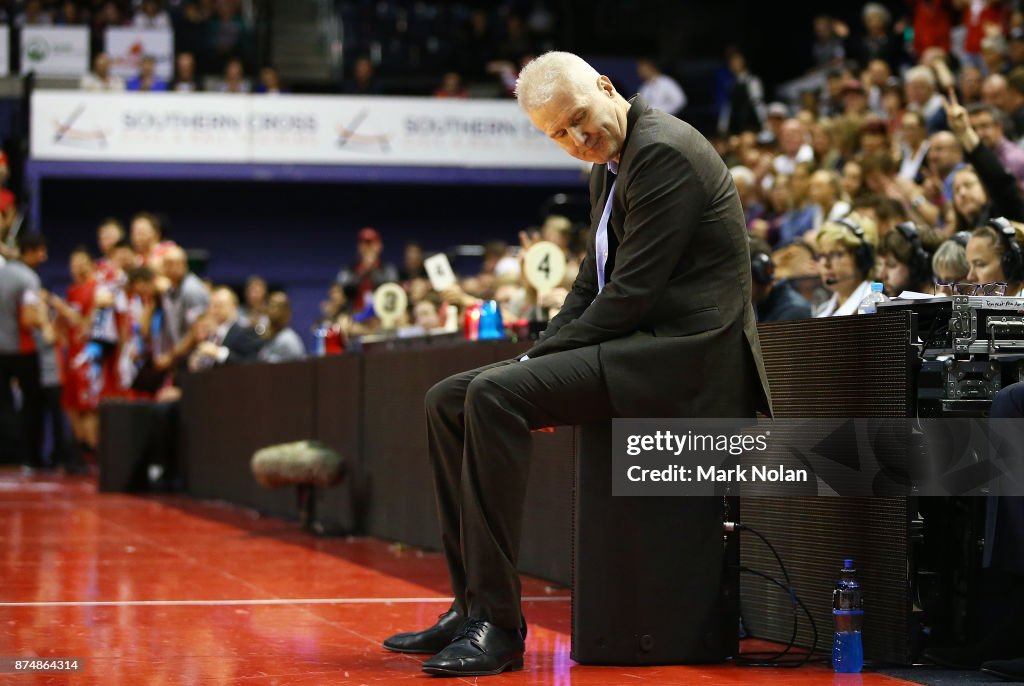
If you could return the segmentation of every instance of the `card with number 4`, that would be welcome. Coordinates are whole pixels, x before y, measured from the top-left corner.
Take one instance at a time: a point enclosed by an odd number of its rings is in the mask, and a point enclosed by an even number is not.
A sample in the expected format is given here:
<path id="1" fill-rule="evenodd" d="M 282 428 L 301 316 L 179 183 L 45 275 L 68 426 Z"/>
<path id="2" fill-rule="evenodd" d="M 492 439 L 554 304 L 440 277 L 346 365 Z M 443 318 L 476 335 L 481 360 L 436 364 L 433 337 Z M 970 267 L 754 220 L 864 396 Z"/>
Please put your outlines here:
<path id="1" fill-rule="evenodd" d="M 444 253 L 439 253 L 428 258 L 423 262 L 433 289 L 438 292 L 442 292 L 456 285 L 457 279 L 455 274 L 447 257 Z"/>

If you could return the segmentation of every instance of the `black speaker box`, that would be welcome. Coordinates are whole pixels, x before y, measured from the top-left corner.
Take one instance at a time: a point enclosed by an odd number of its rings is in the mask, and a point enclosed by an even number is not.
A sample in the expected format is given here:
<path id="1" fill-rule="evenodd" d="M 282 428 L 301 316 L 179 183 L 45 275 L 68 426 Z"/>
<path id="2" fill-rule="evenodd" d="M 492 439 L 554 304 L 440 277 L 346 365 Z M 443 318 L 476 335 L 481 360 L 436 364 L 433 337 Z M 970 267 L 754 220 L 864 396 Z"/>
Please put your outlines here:
<path id="1" fill-rule="evenodd" d="M 573 592 L 571 658 L 582 664 L 625 665 L 683 664 L 719 662 L 738 653 L 738 541 L 734 533 L 724 537 L 722 524 L 727 504 L 720 497 L 612 497 L 611 422 L 580 427 L 575 472 L 572 566 Z"/>

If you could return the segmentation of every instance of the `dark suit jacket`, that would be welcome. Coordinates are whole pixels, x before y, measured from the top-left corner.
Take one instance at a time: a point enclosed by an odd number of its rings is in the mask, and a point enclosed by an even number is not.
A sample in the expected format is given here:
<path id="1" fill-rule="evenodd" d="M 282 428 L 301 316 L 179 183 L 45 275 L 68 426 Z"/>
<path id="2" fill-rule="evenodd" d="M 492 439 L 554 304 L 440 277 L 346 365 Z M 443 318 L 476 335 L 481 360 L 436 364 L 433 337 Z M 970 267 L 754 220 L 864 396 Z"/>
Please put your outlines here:
<path id="1" fill-rule="evenodd" d="M 252 328 L 242 326 L 236 321 L 228 330 L 221 344 L 228 349 L 229 355 L 223 364 L 241 364 L 256 361 L 259 352 L 264 342 Z"/>
<path id="2" fill-rule="evenodd" d="M 704 137 L 687 123 L 649 107 L 638 97 L 630 108 L 609 226 L 609 243 L 617 243 L 613 268 L 602 292 L 598 296 L 594 236 L 612 183 L 605 165 L 595 166 L 590 177 L 592 231 L 585 260 L 562 309 L 528 354 L 531 358 L 597 344 L 606 383 L 616 414 L 625 417 L 743 417 L 772 410 L 751 301 L 750 257 L 743 213 L 733 181 L 723 161 Z"/>

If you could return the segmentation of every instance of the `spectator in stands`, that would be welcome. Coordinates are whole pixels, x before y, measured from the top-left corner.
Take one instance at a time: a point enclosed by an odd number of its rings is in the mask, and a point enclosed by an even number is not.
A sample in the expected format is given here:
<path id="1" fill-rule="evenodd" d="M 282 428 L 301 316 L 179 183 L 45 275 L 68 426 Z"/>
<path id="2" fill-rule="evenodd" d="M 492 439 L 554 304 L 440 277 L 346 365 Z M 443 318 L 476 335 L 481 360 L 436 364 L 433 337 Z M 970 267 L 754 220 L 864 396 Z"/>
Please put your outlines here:
<path id="1" fill-rule="evenodd" d="M 882 103 L 883 94 L 892 81 L 892 70 L 888 62 L 882 59 L 873 59 L 867 64 L 866 77 L 862 81 L 867 93 L 869 109 L 881 118 L 886 116 Z"/>
<path id="2" fill-rule="evenodd" d="M 441 320 L 439 312 L 439 304 L 429 299 L 425 299 L 415 303 L 412 309 L 413 317 L 413 326 L 420 328 L 425 333 L 441 328 Z"/>
<path id="3" fill-rule="evenodd" d="M 963 151 L 955 136 L 947 131 L 941 131 L 932 135 L 929 140 L 929 149 L 927 154 L 928 172 L 922 171 L 926 176 L 925 193 L 928 197 L 938 196 L 944 202 L 951 202 L 953 197 L 953 179 L 955 172 L 963 167 Z"/>
<path id="4" fill-rule="evenodd" d="M 891 31 L 891 15 L 884 5 L 874 2 L 870 2 L 863 7 L 862 18 L 866 32 L 862 38 L 858 58 L 860 63 L 864 65 L 875 59 L 883 60 L 892 67 L 898 66 L 902 61 L 902 36 L 895 34 Z"/>
<path id="5" fill-rule="evenodd" d="M 234 57 L 228 60 L 225 66 L 223 81 L 219 89 L 221 93 L 248 93 L 251 89 L 251 84 L 245 76 L 243 63 L 241 59 Z"/>
<path id="6" fill-rule="evenodd" d="M 17 220 L 17 199 L 14 193 L 0 185 L 0 266 L 2 266 L 5 260 L 13 258 L 17 256 L 16 246 L 12 230 Z M 0 150 L 0 176 L 3 177 L 0 184 L 5 182 L 8 175 L 7 156 Z"/>
<path id="7" fill-rule="evenodd" d="M 973 2 L 959 3 L 958 6 L 962 7 L 962 25 L 966 31 L 963 46 L 963 51 L 968 61 L 977 65 L 981 60 L 982 45 L 989 25 L 1001 26 L 1002 20 L 1001 11 L 996 0 L 983 0 L 979 2 Z"/>
<path id="8" fill-rule="evenodd" d="M 833 68 L 845 60 L 845 49 L 841 35 L 848 35 L 848 29 L 842 22 L 838 22 L 828 15 L 819 15 L 813 19 L 813 30 L 814 40 L 812 46 L 813 70 Z"/>
<path id="9" fill-rule="evenodd" d="M 954 237 L 943 242 L 936 251 L 932 260 L 932 271 L 937 282 L 947 284 L 965 280 L 970 270 L 966 257 L 965 246 L 968 240 L 961 241 Z"/>
<path id="10" fill-rule="evenodd" d="M 171 18 L 159 0 L 142 0 L 140 8 L 136 12 L 133 18 L 133 27 L 141 29 L 167 29 L 171 28 Z"/>
<path id="11" fill-rule="evenodd" d="M 1007 102 L 1008 82 L 1006 77 L 1001 74 L 993 74 L 986 77 L 982 83 L 982 100 L 984 103 L 997 108 L 1007 114 L 1011 114 L 1007 108 Z"/>
<path id="12" fill-rule="evenodd" d="M 214 289 L 210 297 L 209 314 L 213 330 L 209 338 L 198 344 L 190 359 L 189 367 L 194 371 L 222 365 L 242 364 L 255 361 L 264 342 L 253 329 L 244 326 L 239 322 L 237 297 L 231 289 L 222 286 Z"/>
<path id="13" fill-rule="evenodd" d="M 46 8 L 41 0 L 26 0 L 23 11 L 15 18 L 15 27 L 20 29 L 26 26 L 49 26 L 53 24 L 53 16 Z"/>
<path id="14" fill-rule="evenodd" d="M 932 267 L 932 256 L 944 240 L 941 233 L 933 230 L 921 230 L 911 222 L 902 222 L 880 239 L 878 250 L 880 265 L 878 279 L 882 281 L 886 293 L 891 296 L 896 296 L 905 291 L 932 294 L 934 290 Z"/>
<path id="15" fill-rule="evenodd" d="M 986 37 L 982 40 L 981 47 L 981 52 L 982 62 L 988 74 L 1004 73 L 1009 70 L 1009 65 L 1007 56 L 1008 52 L 1008 45 L 1006 39 L 1001 35 L 991 35 Z"/>
<path id="16" fill-rule="evenodd" d="M 984 75 L 980 69 L 971 65 L 966 65 L 961 68 L 959 75 L 958 82 L 959 97 L 962 104 L 968 105 L 982 101 L 982 85 L 984 81 Z"/>
<path id="17" fill-rule="evenodd" d="M 742 208 L 743 208 L 747 227 L 749 229 L 754 221 L 762 218 L 765 212 L 765 207 L 759 200 L 757 196 L 756 177 L 750 169 L 744 166 L 735 166 L 730 168 L 730 173 L 737 190 Z"/>
<path id="18" fill-rule="evenodd" d="M 811 318 L 811 306 L 792 286 L 786 279 L 778 279 L 775 275 L 775 267 L 769 246 L 764 241 L 752 240 L 750 245 L 752 278 L 752 300 L 758 322 L 780 321 Z"/>
<path id="19" fill-rule="evenodd" d="M 240 319 L 243 325 L 255 329 L 261 336 L 268 330 L 268 285 L 265 279 L 258 275 L 250 275 L 246 282 L 244 292 L 244 305 L 240 311 Z"/>
<path id="20" fill-rule="evenodd" d="M 256 88 L 256 93 L 265 94 L 279 94 L 287 92 L 282 86 L 277 70 L 267 65 L 260 70 L 260 81 Z"/>
<path id="21" fill-rule="evenodd" d="M 457 98 L 461 99 L 468 98 L 469 94 L 462 83 L 462 79 L 459 73 L 454 71 L 450 71 L 445 73 L 439 86 L 434 92 L 434 97 L 443 98 Z"/>
<path id="22" fill-rule="evenodd" d="M 905 91 L 908 109 L 920 113 L 924 119 L 929 133 L 934 133 L 944 127 L 942 98 L 936 91 L 936 80 L 932 71 L 928 66 L 918 65 L 908 70 L 905 76 Z"/>
<path id="23" fill-rule="evenodd" d="M 0 445 L 5 446 L 4 453 L 31 466 L 42 466 L 42 432 L 40 372 L 39 360 L 33 334 L 42 324 L 37 306 L 41 299 L 41 284 L 35 269 L 47 259 L 46 242 L 40 233 L 24 233 L 19 238 L 20 257 L 6 262 L 0 269 Z M 12 388 L 12 381 L 17 381 L 22 397 L 20 410 L 16 409 Z"/>
<path id="24" fill-rule="evenodd" d="M 118 3 L 113 0 L 95 0 L 101 3 L 98 10 L 92 10 L 91 22 L 92 26 L 91 37 L 92 49 L 94 54 L 103 50 L 106 28 L 125 25 L 125 18 Z"/>
<path id="25" fill-rule="evenodd" d="M 867 192 L 866 186 L 864 184 L 864 176 L 863 169 L 859 161 L 853 160 L 849 160 L 843 165 L 841 178 L 843 191 L 851 200 L 855 200 L 859 197 Z"/>
<path id="26" fill-rule="evenodd" d="M 870 218 L 875 224 L 879 240 L 901 222 L 910 220 L 910 215 L 907 211 L 902 200 L 874 194 L 861 197 L 854 205 L 854 211 L 862 216 Z"/>
<path id="27" fill-rule="evenodd" d="M 957 172 L 954 178 L 954 205 L 956 212 L 957 230 L 968 230 L 982 226 L 992 217 L 1004 217 L 1017 221 L 1024 221 L 1024 202 L 1015 177 L 1002 167 L 996 154 L 982 143 L 978 134 L 971 125 L 967 110 L 954 101 L 946 105 L 947 115 L 952 132 L 964 152 L 965 159 L 971 165 Z"/>
<path id="28" fill-rule="evenodd" d="M 988 148 L 995 153 L 1001 166 L 1016 178 L 1019 188 L 1024 192 L 1024 150 L 1009 141 L 1005 136 L 1004 115 L 993 107 L 980 103 L 967 107 L 970 126 L 976 131 L 982 143 Z"/>
<path id="29" fill-rule="evenodd" d="M 650 57 L 643 57 L 637 61 L 637 73 L 642 82 L 639 88 L 639 95 L 652 107 L 678 117 L 687 105 L 687 98 L 683 90 L 675 79 L 661 72 L 654 58 Z"/>
<path id="30" fill-rule="evenodd" d="M 429 278 L 424 263 L 424 252 L 421 244 L 414 241 L 410 241 L 405 244 L 403 264 L 399 272 L 399 280 L 404 283 L 408 283 L 414 279 L 424 279 Z"/>
<path id="31" fill-rule="evenodd" d="M 812 201 L 809 194 L 812 164 L 805 162 L 797 164 L 792 175 L 789 179 L 789 186 L 791 197 L 791 204 L 779 222 L 778 240 L 776 245 L 780 247 L 802 239 L 805 234 L 816 229 L 815 221 L 821 210 Z"/>
<path id="32" fill-rule="evenodd" d="M 1024 27 L 1015 27 L 1009 32 L 1008 53 L 1009 70 L 1020 66 L 1024 66 Z"/>
<path id="33" fill-rule="evenodd" d="M 383 245 L 380 235 L 374 228 L 366 227 L 358 232 L 357 243 L 358 260 L 350 267 L 343 268 L 336 277 L 336 281 L 345 290 L 346 298 L 352 301 L 354 310 L 359 312 L 369 303 L 368 296 L 379 286 L 384 283 L 398 281 L 398 270 L 392 265 L 381 260 Z"/>
<path id="34" fill-rule="evenodd" d="M 812 232 L 818 230 L 825 222 L 834 221 L 843 217 L 850 213 L 851 207 L 850 203 L 843 199 L 842 183 L 841 178 L 837 172 L 825 169 L 819 169 L 811 174 L 809 182 L 808 193 L 809 199 L 815 210 L 815 215 Z M 813 240 L 813 236 L 804 235 L 805 240 Z"/>
<path id="35" fill-rule="evenodd" d="M 175 62 L 175 75 L 170 85 L 170 90 L 178 92 L 198 92 L 202 89 L 197 77 L 195 59 L 193 53 L 189 52 L 182 52 L 177 55 Z"/>
<path id="36" fill-rule="evenodd" d="M 109 55 L 101 51 L 93 60 L 93 72 L 82 76 L 80 83 L 80 89 L 87 91 L 124 91 L 126 87 L 124 80 L 120 77 L 110 72 L 111 62 Z"/>
<path id="37" fill-rule="evenodd" d="M 1019 139 L 1024 136 L 1024 67 L 1018 67 L 1007 75 L 1006 80 L 1005 98 L 1002 105 L 997 105 L 1010 116 L 1013 123 L 1014 133 Z"/>
<path id="38" fill-rule="evenodd" d="M 966 257 L 969 267 L 966 281 L 978 284 L 1006 282 L 1005 295 L 1011 296 L 1024 297 L 1024 229 L 1018 224 L 998 220 L 992 224 L 979 227 L 973 231 L 966 247 Z M 1014 252 L 1009 259 L 1005 259 L 1008 251 Z"/>
<path id="39" fill-rule="evenodd" d="M 816 247 L 822 281 L 826 289 L 832 293 L 832 297 L 815 312 L 815 317 L 845 316 L 855 314 L 860 302 L 870 291 L 870 281 L 875 269 L 874 247 L 877 241 L 876 227 L 870 219 L 854 213 L 838 222 L 826 223 L 816 236 Z"/>
<path id="40" fill-rule="evenodd" d="M 920 112 L 908 111 L 903 114 L 900 123 L 899 133 L 901 160 L 897 177 L 920 183 L 923 179 L 921 169 L 927 157 L 929 145 L 925 120 Z"/>
<path id="41" fill-rule="evenodd" d="M 723 107 L 719 113 L 718 128 L 720 133 L 736 134 L 746 131 L 760 131 L 766 116 L 764 101 L 764 89 L 760 79 L 750 73 L 744 54 L 736 49 L 729 56 L 729 68 L 735 79 L 730 89 Z"/>
<path id="42" fill-rule="evenodd" d="M 838 171 L 842 161 L 841 155 L 835 143 L 835 127 L 831 119 L 819 118 L 810 126 L 810 143 L 814 156 L 813 163 L 817 168 Z"/>
<path id="43" fill-rule="evenodd" d="M 269 297 L 267 306 L 268 326 L 265 336 L 265 342 L 258 355 L 258 359 L 263 362 L 276 363 L 297 360 L 305 357 L 306 351 L 302 340 L 295 330 L 290 327 L 291 313 L 290 303 L 286 294 L 282 292 L 274 292 Z"/>
<path id="44" fill-rule="evenodd" d="M 133 248 L 139 256 L 140 264 L 159 270 L 161 260 L 166 251 L 174 246 L 174 242 L 162 240 L 162 223 L 156 215 L 148 212 L 139 212 L 132 218 L 130 239 Z"/>
<path id="45" fill-rule="evenodd" d="M 84 24 L 81 7 L 73 0 L 66 0 L 60 5 L 60 9 L 54 20 L 54 24 L 62 26 L 72 26 Z"/>
<path id="46" fill-rule="evenodd" d="M 784 122 L 781 129 L 779 143 L 780 152 L 773 160 L 772 167 L 776 174 L 793 175 L 798 163 L 811 162 L 814 158 L 813 150 L 807 140 L 806 130 L 802 122 L 796 119 L 789 119 Z"/>
<path id="47" fill-rule="evenodd" d="M 848 117 L 860 117 L 869 111 L 869 104 L 867 94 L 861 82 L 856 79 L 850 79 L 843 86 L 842 92 L 843 116 Z"/>
<path id="48" fill-rule="evenodd" d="M 950 48 L 950 43 L 952 23 L 952 7 L 948 0 L 911 0 L 910 4 L 913 9 L 912 21 L 913 29 L 913 50 L 916 55 L 923 55 L 929 48 L 938 47 L 948 52 Z"/>
<path id="49" fill-rule="evenodd" d="M 381 93 L 379 86 L 375 78 L 375 73 L 373 65 L 369 58 L 370 57 L 362 56 L 355 60 L 350 78 L 343 82 L 341 91 L 345 94 L 354 95 L 377 95 Z"/>
<path id="50" fill-rule="evenodd" d="M 168 90 L 168 83 L 156 75 L 156 61 L 153 56 L 147 55 L 140 60 L 139 74 L 127 82 L 126 87 L 128 91 L 158 92 Z"/>
<path id="51" fill-rule="evenodd" d="M 189 335 L 197 319 L 209 308 L 209 295 L 201 280 L 189 270 L 186 252 L 176 244 L 164 253 L 161 263 L 162 272 L 167 281 L 167 285 L 160 295 L 161 304 L 164 320 L 162 329 L 163 339 L 161 346 L 162 356 L 153 361 L 159 369 L 166 369 L 185 358 L 193 343 Z"/>
<path id="52" fill-rule="evenodd" d="M 246 54 L 248 38 L 240 10 L 240 3 L 223 1 L 216 3 L 212 14 L 206 23 L 207 38 L 206 43 L 213 62 L 211 66 L 224 65 L 231 61 L 233 55 Z"/>

